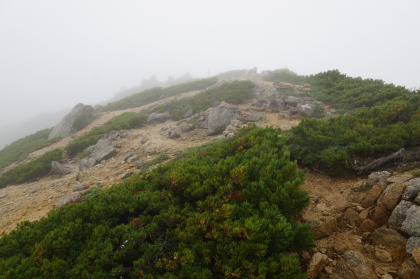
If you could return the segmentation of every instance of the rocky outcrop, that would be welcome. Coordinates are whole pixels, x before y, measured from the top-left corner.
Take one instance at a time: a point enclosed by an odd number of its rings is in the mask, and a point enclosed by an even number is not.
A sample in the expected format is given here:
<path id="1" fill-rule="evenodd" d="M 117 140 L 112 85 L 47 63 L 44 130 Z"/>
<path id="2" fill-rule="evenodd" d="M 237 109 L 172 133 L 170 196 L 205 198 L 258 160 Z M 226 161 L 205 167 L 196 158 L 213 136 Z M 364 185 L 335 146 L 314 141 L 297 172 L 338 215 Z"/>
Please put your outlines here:
<path id="1" fill-rule="evenodd" d="M 91 167 L 95 165 L 103 160 L 106 160 L 116 155 L 117 151 L 113 145 L 112 140 L 118 137 L 120 133 L 112 131 L 100 139 L 94 147 L 90 156 L 84 158 L 79 161 L 79 170 L 83 170 Z"/>
<path id="2" fill-rule="evenodd" d="M 52 161 L 51 164 L 51 174 L 54 175 L 60 175 L 58 176 L 65 175 L 71 173 L 71 169 L 64 167 L 63 165 L 56 161 Z"/>
<path id="3" fill-rule="evenodd" d="M 208 136 L 216 135 L 222 133 L 232 120 L 241 118 L 240 117 L 239 110 L 235 108 L 231 107 L 216 107 L 211 110 L 208 116 L 207 120 L 208 132 Z"/>
<path id="4" fill-rule="evenodd" d="M 348 250 L 343 255 L 344 261 L 345 259 L 346 264 L 355 275 L 357 279 L 369 279 L 376 278 L 376 273 L 375 273 L 373 265 L 359 252 L 358 251 Z"/>
<path id="5" fill-rule="evenodd" d="M 314 279 L 318 277 L 318 276 L 327 264 L 328 262 L 328 256 L 319 252 L 318 252 L 314 254 L 309 264 L 308 269 L 308 279 Z"/>
<path id="6" fill-rule="evenodd" d="M 60 123 L 53 128 L 48 137 L 48 139 L 51 139 L 57 137 L 66 137 L 77 131 L 74 127 L 75 120 L 80 116 L 86 117 L 90 117 L 93 111 L 93 107 L 88 105 L 84 105 L 80 103 L 74 107 L 69 114 L 66 115 L 60 122 Z"/>
<path id="7" fill-rule="evenodd" d="M 170 113 L 171 112 L 167 111 L 163 113 L 153 113 L 149 114 L 148 119 L 148 124 L 155 124 L 160 123 L 166 121 L 170 119 Z"/>

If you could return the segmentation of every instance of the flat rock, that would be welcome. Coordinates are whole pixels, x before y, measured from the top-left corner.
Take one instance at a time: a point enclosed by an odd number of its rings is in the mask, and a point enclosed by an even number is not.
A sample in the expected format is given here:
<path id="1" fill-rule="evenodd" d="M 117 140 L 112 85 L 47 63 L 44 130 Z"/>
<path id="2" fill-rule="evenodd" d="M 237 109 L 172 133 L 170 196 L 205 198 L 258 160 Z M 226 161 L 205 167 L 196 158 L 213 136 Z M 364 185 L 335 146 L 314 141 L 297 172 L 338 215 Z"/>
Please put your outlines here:
<path id="1" fill-rule="evenodd" d="M 387 182 L 390 183 L 403 183 L 413 178 L 411 174 L 400 174 L 398 175 L 392 176 L 388 178 L 387 177 Z"/>
<path id="2" fill-rule="evenodd" d="M 85 190 L 89 188 L 89 184 L 87 183 L 80 183 L 82 184 L 78 184 L 73 190 L 73 192 L 77 192 Z"/>
<path id="3" fill-rule="evenodd" d="M 69 203 L 75 203 L 79 201 L 81 197 L 82 196 L 78 193 L 74 193 L 60 197 L 57 201 L 57 207 L 59 208 Z"/>

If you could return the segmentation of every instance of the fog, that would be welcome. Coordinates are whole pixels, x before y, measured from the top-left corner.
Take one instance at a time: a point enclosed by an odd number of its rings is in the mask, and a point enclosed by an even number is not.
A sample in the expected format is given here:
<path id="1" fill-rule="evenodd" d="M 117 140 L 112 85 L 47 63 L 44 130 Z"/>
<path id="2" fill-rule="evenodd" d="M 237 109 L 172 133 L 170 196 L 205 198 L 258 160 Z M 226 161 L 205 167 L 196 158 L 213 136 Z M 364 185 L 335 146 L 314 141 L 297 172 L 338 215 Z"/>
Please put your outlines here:
<path id="1" fill-rule="evenodd" d="M 162 81 L 188 73 L 194 77 L 205 77 L 229 70 L 257 67 L 259 71 L 286 67 L 300 74 L 311 74 L 331 69 L 337 69 L 351 76 L 379 79 L 411 88 L 420 86 L 420 1 L 361 1 L 322 1 L 279 0 L 275 1 L 218 0 L 208 1 L 166 1 L 44 0 L 0 0 L 0 126 L 14 125 L 44 113 L 52 113 L 71 108 L 78 103 L 95 104 L 112 98 L 116 92 L 139 85 L 143 79 L 153 76 Z M 4 137 L 7 132 L 3 130 L 0 137 Z"/>

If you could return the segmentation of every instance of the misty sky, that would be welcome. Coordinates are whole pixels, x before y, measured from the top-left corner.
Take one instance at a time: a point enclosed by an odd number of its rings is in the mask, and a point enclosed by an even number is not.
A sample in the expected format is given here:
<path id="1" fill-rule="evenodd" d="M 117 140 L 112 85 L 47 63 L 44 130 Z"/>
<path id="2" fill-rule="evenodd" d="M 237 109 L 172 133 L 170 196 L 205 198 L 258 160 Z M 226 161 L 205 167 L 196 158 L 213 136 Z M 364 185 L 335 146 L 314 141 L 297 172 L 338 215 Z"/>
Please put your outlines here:
<path id="1" fill-rule="evenodd" d="M 388 82 L 412 88 L 420 86 L 420 1 L 394 1 L 345 0 L 327 1 L 299 0 L 255 1 L 237 0 L 187 1 L 69 0 L 0 0 L 0 125 L 18 122 L 44 112 L 52 112 L 72 107 L 78 103 L 93 104 L 109 99 L 119 90 L 137 85 L 145 78 L 155 75 L 162 81 L 171 76 L 179 77 L 187 72 L 196 77 L 208 77 L 209 70 L 212 75 L 228 70 L 258 67 L 259 71 L 286 67 L 300 74 L 311 74 L 331 69 L 337 69 L 351 76 L 382 79 Z"/>

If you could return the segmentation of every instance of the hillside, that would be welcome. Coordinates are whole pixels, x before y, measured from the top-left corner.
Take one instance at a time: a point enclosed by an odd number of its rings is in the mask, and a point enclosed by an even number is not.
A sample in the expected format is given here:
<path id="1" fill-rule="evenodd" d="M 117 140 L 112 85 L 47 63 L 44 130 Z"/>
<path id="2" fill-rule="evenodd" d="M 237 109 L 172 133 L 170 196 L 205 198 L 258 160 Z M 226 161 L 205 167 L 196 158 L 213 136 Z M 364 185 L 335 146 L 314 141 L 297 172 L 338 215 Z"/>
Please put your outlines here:
<path id="1" fill-rule="evenodd" d="M 194 276 L 245 277 L 261 272 L 269 277 L 299 278 L 299 267 L 305 270 L 309 267 L 309 278 L 408 278 L 420 270 L 410 252 L 405 252 L 404 238 L 413 234 L 402 231 L 401 227 L 389 225 L 388 219 L 401 200 L 414 204 L 410 197 L 405 200 L 402 195 L 405 189 L 418 184 L 414 178 L 418 174 L 420 133 L 419 94 L 376 81 L 350 78 L 335 71 L 309 76 L 300 76 L 285 70 L 278 70 L 261 77 L 257 75 L 236 78 L 236 80 L 203 80 L 169 89 L 149 90 L 108 105 L 96 112 L 90 123 L 70 136 L 48 143 L 46 147 L 37 146 L 24 161 L 10 165 L 3 172 L 0 180 L 18 165 L 23 166 L 39 159 L 48 151 L 59 149 L 65 150 L 59 162 L 64 172 L 52 172 L 30 178 L 24 184 L 5 183 L 0 190 L 0 234 L 4 235 L 16 228 L 16 224 L 24 220 L 35 221 L 69 202 L 78 205 L 65 205 L 40 223 L 21 225 L 20 231 L 35 229 L 60 215 L 77 208 L 95 205 L 84 201 L 100 192 L 103 198 L 119 187 L 127 187 L 133 191 L 152 191 L 146 186 L 140 186 L 150 174 L 159 191 L 173 191 L 174 198 L 192 202 L 191 207 L 208 202 L 206 196 L 219 191 L 236 205 L 244 206 L 242 200 L 252 201 L 246 190 L 224 189 L 221 184 L 212 190 L 183 188 L 179 190 L 169 189 L 156 177 L 181 169 L 189 169 L 188 165 L 200 165 L 188 149 L 208 143 L 196 150 L 207 150 L 208 146 L 221 147 L 227 144 L 223 152 L 212 151 L 213 160 L 227 160 L 231 177 L 234 169 L 246 164 L 245 157 L 272 156 L 270 152 L 254 151 L 235 163 L 225 156 L 259 148 L 260 140 L 248 145 L 238 144 L 249 135 L 270 139 L 266 144 L 275 146 L 276 153 L 288 154 L 301 165 L 310 169 L 301 188 L 310 195 L 306 199 L 297 192 L 290 204 L 301 203 L 295 211 L 290 207 L 282 209 L 281 214 L 296 228 L 292 221 L 297 218 L 310 224 L 318 248 L 310 249 L 310 241 L 304 237 L 296 243 L 290 238 L 290 243 L 261 257 L 261 264 L 272 265 L 270 257 L 275 257 L 285 267 L 291 265 L 290 275 L 280 267 L 252 267 L 255 263 L 240 267 L 241 263 L 217 264 L 222 270 L 212 270 L 219 252 L 213 251 L 201 259 L 199 253 L 201 243 L 186 242 L 174 250 L 167 250 L 165 265 L 145 266 L 140 259 L 147 250 L 133 256 L 119 255 L 121 261 L 108 271 L 109 265 L 96 265 L 103 273 L 98 278 L 130 275 L 132 271 L 152 274 L 157 269 L 162 269 L 160 274 L 190 274 L 195 263 L 187 258 L 194 254 L 204 273 Z M 387 169 L 396 173 L 376 179 L 364 180 L 371 170 L 359 175 L 359 170 L 376 159 L 387 156 L 403 147 L 407 150 L 403 155 L 380 166 L 379 170 Z M 268 185 L 283 178 L 282 187 L 302 174 L 288 176 L 292 169 L 287 171 L 267 173 Z M 107 224 L 110 228 L 125 223 L 136 228 L 136 221 L 149 223 L 151 219 L 130 213 L 122 223 Z M 53 263 L 53 254 L 47 257 L 51 262 L 43 274 L 56 274 L 60 279 L 77 273 L 61 273 L 55 268 L 60 262 Z M 249 130 L 253 124 L 262 127 L 271 126 L 282 130 L 279 143 L 270 136 L 274 130 Z M 396 248 L 388 242 L 375 242 L 375 237 L 383 237 L 387 232 L 400 242 Z M 383 196 L 396 187 L 394 183 L 403 183 L 389 203 Z M 239 261 L 252 261 L 246 254 L 259 253 L 251 247 Z M 294 257 L 281 258 L 292 253 L 299 252 L 300 262 L 297 267 Z M 186 170 L 179 180 L 196 181 Z M 180 239 L 194 233 L 194 229 L 186 227 Z M 228 143 L 233 141 L 242 147 L 231 152 Z M 240 187 L 252 184 L 249 172 Z M 173 255 L 185 257 L 184 263 L 177 265 Z M 274 168 L 275 161 L 268 160 L 263 168 Z M 46 251 L 48 244 L 46 240 L 36 249 Z M 166 167 L 153 169 L 169 159 L 173 159 Z M 278 160 L 289 161 L 287 155 L 276 154 Z M 189 212 L 189 207 L 176 203 L 182 212 Z M 204 267 L 207 256 L 212 259 L 207 271 Z M 204 210 L 200 218 L 208 218 L 212 214 Z M 121 244 L 122 239 L 112 244 L 114 248 Z M 286 196 L 280 193 L 279 199 L 285 202 Z M 81 265 L 79 270 L 87 270 L 91 267 Z M 57 232 L 65 227 L 63 223 L 57 227 Z M 7 265 L 3 262 L 0 267 L 4 272 Z M 3 278 L 15 278 L 12 272 Z M 223 239 L 222 246 L 233 239 Z M 304 203 L 309 206 L 301 215 Z M 122 186 L 111 186 L 125 180 Z M 334 178 L 327 175 L 342 176 L 346 178 Z M 241 222 L 239 216 L 231 222 Z M 137 260 L 134 267 L 128 262 Z M 301 181 L 291 183 L 298 187 Z M 177 220 L 183 224 L 191 221 Z M 11 252 L 3 250 L 4 256 Z M 257 218 L 267 218 L 264 214 Z M 244 252 L 238 250 L 236 256 Z M 141 119 L 144 114 L 148 120 Z"/>

